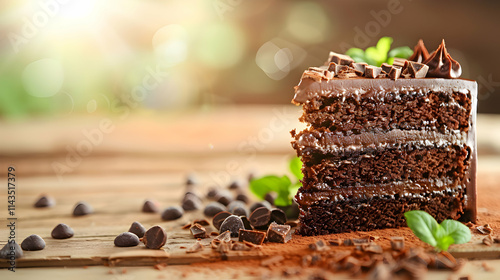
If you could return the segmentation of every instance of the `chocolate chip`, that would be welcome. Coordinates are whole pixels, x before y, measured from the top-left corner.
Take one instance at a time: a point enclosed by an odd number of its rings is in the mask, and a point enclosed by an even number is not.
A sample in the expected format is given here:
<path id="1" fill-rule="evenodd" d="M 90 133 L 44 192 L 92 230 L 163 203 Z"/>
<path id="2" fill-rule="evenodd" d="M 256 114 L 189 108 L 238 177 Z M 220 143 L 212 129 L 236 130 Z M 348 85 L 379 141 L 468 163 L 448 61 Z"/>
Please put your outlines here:
<path id="1" fill-rule="evenodd" d="M 229 184 L 228 189 L 235 190 L 239 189 L 243 189 L 243 185 L 240 180 L 235 180 L 233 181 Z"/>
<path id="2" fill-rule="evenodd" d="M 167 240 L 167 234 L 165 230 L 160 226 L 154 226 L 149 229 L 146 232 L 143 238 L 143 243 L 145 244 L 146 248 L 153 249 L 159 249 L 163 246 L 164 246 Z"/>
<path id="3" fill-rule="evenodd" d="M 253 204 L 252 205 L 250 208 L 250 212 L 252 212 L 256 210 L 256 209 L 261 207 L 265 207 L 269 209 L 273 208 L 272 207 L 272 205 L 268 202 L 264 200 L 264 201 L 257 202 Z"/>
<path id="4" fill-rule="evenodd" d="M 65 224 L 61 223 L 60 223 L 52 230 L 51 234 L 52 238 L 57 239 L 66 239 L 74 236 L 74 232 L 72 228 Z"/>
<path id="5" fill-rule="evenodd" d="M 207 204 L 204 210 L 204 215 L 208 217 L 212 217 L 219 213 L 227 210 L 226 206 L 218 202 L 209 202 L 211 203 Z"/>
<path id="6" fill-rule="evenodd" d="M 277 197 L 277 196 L 276 192 L 269 192 L 265 195 L 264 200 L 268 202 L 272 205 L 274 205 L 274 202 Z"/>
<path id="7" fill-rule="evenodd" d="M 271 212 L 270 222 L 275 222 L 278 224 L 285 224 L 287 221 L 287 219 L 286 215 L 284 211 L 280 209 L 273 209 Z"/>
<path id="8" fill-rule="evenodd" d="M 34 204 L 34 207 L 38 208 L 51 207 L 55 205 L 55 200 L 51 197 L 46 195 L 42 195 Z"/>
<path id="9" fill-rule="evenodd" d="M 233 214 L 239 216 L 248 216 L 248 211 L 247 207 L 243 202 L 236 200 L 235 200 L 228 205 L 228 210 Z"/>
<path id="10" fill-rule="evenodd" d="M 21 244 L 21 248 L 25 251 L 36 251 L 44 249 L 46 244 L 45 245 L 45 241 L 38 235 L 34 234 L 27 237 L 27 238 L 23 240 Z"/>
<path id="11" fill-rule="evenodd" d="M 381 74 L 382 70 L 380 67 L 379 67 L 368 65 L 365 69 L 365 77 L 370 78 L 375 78 Z"/>
<path id="12" fill-rule="evenodd" d="M 220 192 L 219 192 L 216 198 L 216 201 L 226 206 L 227 206 L 234 200 L 232 194 L 226 191 L 222 191 Z"/>
<path id="13" fill-rule="evenodd" d="M 190 192 L 189 192 L 185 194 L 185 195 L 182 202 L 182 208 L 186 211 L 198 210 L 198 209 L 202 208 L 202 203 L 199 197 L 196 195 Z"/>
<path id="14" fill-rule="evenodd" d="M 155 213 L 159 212 L 158 202 L 151 200 L 146 200 L 143 205 L 142 210 L 142 212 L 149 213 Z"/>
<path id="15" fill-rule="evenodd" d="M 257 175 L 255 171 L 250 171 L 247 176 L 248 183 L 249 182 L 250 182 L 254 179 L 255 179 Z"/>
<path id="16" fill-rule="evenodd" d="M 73 216 L 82 216 L 87 215 L 93 213 L 93 208 L 87 203 L 83 201 L 81 201 L 77 203 L 73 211 Z"/>
<path id="17" fill-rule="evenodd" d="M 354 63 L 354 61 L 350 56 L 342 54 L 339 54 L 334 52 L 330 52 L 328 62 L 333 62 L 340 65 L 349 65 L 352 63 Z"/>
<path id="18" fill-rule="evenodd" d="M 206 195 L 206 198 L 211 199 L 215 199 L 218 193 L 218 190 L 216 188 L 212 187 L 210 187 Z"/>
<path id="19" fill-rule="evenodd" d="M 264 207 L 262 207 L 255 209 L 250 215 L 249 220 L 251 224 L 254 228 L 262 229 L 267 228 L 270 222 L 271 216 L 271 212 L 268 208 Z"/>
<path id="20" fill-rule="evenodd" d="M 166 221 L 169 221 L 178 219 L 182 217 L 184 213 L 183 209 L 181 207 L 175 206 L 170 206 L 172 207 L 168 207 L 163 211 L 162 215 L 162 219 Z"/>
<path id="21" fill-rule="evenodd" d="M 187 252 L 185 253 L 195 253 L 203 250 L 204 246 L 200 243 L 202 242 L 197 241 L 185 251 Z"/>
<path id="22" fill-rule="evenodd" d="M 251 224 L 248 219 L 247 216 L 240 216 L 240 218 L 241 218 L 244 225 L 244 228 L 247 230 L 253 230 L 253 226 L 252 228 Z"/>
<path id="23" fill-rule="evenodd" d="M 137 246 L 140 242 L 139 238 L 136 234 L 129 232 L 125 232 L 120 234 L 114 239 L 114 245 L 118 247 L 130 247 Z"/>
<path id="24" fill-rule="evenodd" d="M 244 225 L 240 217 L 239 217 L 235 215 L 230 215 L 230 216 L 226 218 L 220 227 L 220 232 L 223 232 L 229 230 L 231 233 L 231 237 L 238 237 L 239 231 L 240 229 L 244 229 Z"/>
<path id="25" fill-rule="evenodd" d="M 250 230 L 240 229 L 239 232 L 239 241 L 245 241 L 258 245 L 262 245 L 263 242 L 266 236 L 266 233 L 261 231 Z"/>
<path id="26" fill-rule="evenodd" d="M 191 234 L 196 238 L 202 238 L 202 239 L 207 237 L 206 229 L 204 227 L 197 223 L 194 223 L 190 228 Z"/>
<path id="27" fill-rule="evenodd" d="M 244 202 L 246 204 L 248 203 L 250 199 L 249 198 L 246 194 L 242 193 L 240 193 L 236 196 L 236 200 Z"/>
<path id="28" fill-rule="evenodd" d="M 291 238 L 291 227 L 288 225 L 279 225 L 273 222 L 270 225 L 267 232 L 267 237 L 269 242 L 284 243 L 288 242 Z"/>
<path id="29" fill-rule="evenodd" d="M 146 231 L 145 227 L 141 224 L 139 222 L 135 221 L 136 222 L 133 222 L 128 231 L 129 232 L 133 233 L 139 237 L 140 238 L 142 238 L 144 235 Z"/>
<path id="30" fill-rule="evenodd" d="M 315 251 L 325 251 L 329 249 L 325 241 L 321 239 L 313 243 L 309 244 L 309 249 Z"/>
<path id="31" fill-rule="evenodd" d="M 398 251 L 402 251 L 403 250 L 405 246 L 404 239 L 403 237 L 391 237 L 391 246 L 392 250 Z"/>
<path id="32" fill-rule="evenodd" d="M 0 251 L 0 258 L 3 259 L 9 259 L 13 258 L 17 259 L 22 257 L 23 256 L 23 252 L 20 246 L 13 240 L 5 244 Z"/>
<path id="33" fill-rule="evenodd" d="M 197 185 L 198 184 L 198 180 L 195 174 L 193 173 L 189 174 L 188 175 L 186 178 L 186 185 L 189 186 Z"/>
<path id="34" fill-rule="evenodd" d="M 224 212 L 220 212 L 213 217 L 212 224 L 217 230 L 219 230 L 221 225 L 224 221 L 225 219 L 231 215 L 232 214 L 226 211 L 222 211 Z"/>

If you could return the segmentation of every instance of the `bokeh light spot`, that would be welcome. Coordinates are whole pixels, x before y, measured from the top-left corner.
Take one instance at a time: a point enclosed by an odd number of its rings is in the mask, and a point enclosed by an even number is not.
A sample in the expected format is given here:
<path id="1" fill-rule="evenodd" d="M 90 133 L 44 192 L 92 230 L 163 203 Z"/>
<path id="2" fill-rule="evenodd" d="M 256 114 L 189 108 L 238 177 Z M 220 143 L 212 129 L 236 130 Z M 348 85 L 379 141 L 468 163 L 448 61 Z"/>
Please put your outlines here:
<path id="1" fill-rule="evenodd" d="M 56 95 L 61 90 L 64 80 L 64 72 L 62 66 L 59 61 L 49 58 L 38 60 L 29 64 L 23 71 L 22 78 L 24 88 L 30 96 L 41 97 L 50 97 Z"/>
<path id="2" fill-rule="evenodd" d="M 153 37 L 152 42 L 155 52 L 160 61 L 166 66 L 172 66 L 177 64 L 185 60 L 187 56 L 187 39 L 188 35 L 186 30 L 182 26 L 175 24 L 171 24 L 163 27 L 158 30 Z"/>
<path id="3" fill-rule="evenodd" d="M 266 75 L 272 79 L 276 80 L 280 80 L 287 76 L 290 70 L 291 54 L 288 49 L 282 49 L 272 42 L 270 40 L 264 44 L 259 49 L 256 55 L 256 62 L 259 67 L 264 71 Z"/>
<path id="4" fill-rule="evenodd" d="M 311 2 L 298 2 L 292 6 L 288 15 L 286 23 L 286 28 L 289 33 L 297 39 L 306 43 L 313 44 L 322 42 L 326 37 L 326 33 L 332 31 L 327 30 L 330 25 L 327 15 L 324 10 L 319 4 Z M 332 34 L 328 34 L 328 36 L 332 36 Z"/>
<path id="5" fill-rule="evenodd" d="M 245 51 L 245 38 L 242 31 L 235 26 L 222 23 L 215 23 L 205 27 L 199 35 L 199 40 L 196 44 L 197 47 L 196 52 L 199 61 L 208 66 L 213 68 L 222 69 L 233 66 L 241 60 Z"/>

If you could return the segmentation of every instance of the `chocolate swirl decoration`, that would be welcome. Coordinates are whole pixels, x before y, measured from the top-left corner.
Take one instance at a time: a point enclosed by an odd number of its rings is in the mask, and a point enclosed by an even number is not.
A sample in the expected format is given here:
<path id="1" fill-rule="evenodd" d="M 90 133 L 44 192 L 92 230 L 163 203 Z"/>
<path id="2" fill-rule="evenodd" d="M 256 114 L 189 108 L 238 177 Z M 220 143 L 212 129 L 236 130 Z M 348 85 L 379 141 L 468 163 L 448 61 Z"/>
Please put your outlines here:
<path id="1" fill-rule="evenodd" d="M 414 50 L 413 55 L 407 60 L 421 63 L 422 63 L 428 59 L 429 58 L 429 54 L 428 51 L 425 46 L 422 39 L 420 39 L 417 44 L 414 48 Z"/>
<path id="2" fill-rule="evenodd" d="M 443 39 L 437 50 L 433 52 L 427 60 L 425 60 L 424 64 L 428 65 L 429 69 L 426 77 L 451 78 L 459 78 L 462 72 L 460 64 L 452 58 L 447 51 L 445 45 L 445 41 Z"/>

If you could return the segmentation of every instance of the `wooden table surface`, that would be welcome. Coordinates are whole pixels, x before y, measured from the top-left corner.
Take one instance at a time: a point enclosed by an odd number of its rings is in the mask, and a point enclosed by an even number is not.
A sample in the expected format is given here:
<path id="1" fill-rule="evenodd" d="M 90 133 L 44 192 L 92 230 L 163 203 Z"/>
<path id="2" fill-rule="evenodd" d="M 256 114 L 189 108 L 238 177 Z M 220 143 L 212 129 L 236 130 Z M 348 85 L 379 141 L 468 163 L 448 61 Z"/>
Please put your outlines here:
<path id="1" fill-rule="evenodd" d="M 71 116 L 55 119 L 17 120 L 0 120 L 0 172 L 2 180 L 6 181 L 8 165 L 16 168 L 17 187 L 16 206 L 17 227 L 16 236 L 18 243 L 31 234 L 40 234 L 48 244 L 43 251 L 25 253 L 25 258 L 18 260 L 18 266 L 26 266 L 31 268 L 19 268 L 13 273 L 5 269 L 0 270 L 0 280 L 10 275 L 20 279 L 45 278 L 81 279 L 90 277 L 110 279 L 182 278 L 193 279 L 202 277 L 252 279 L 261 277 L 248 268 L 197 266 L 194 270 L 182 264 L 211 261 L 211 253 L 186 254 L 182 247 L 194 241 L 189 232 L 179 229 L 182 225 L 201 215 L 197 212 L 191 213 L 176 221 L 164 223 L 158 214 L 141 213 L 140 208 L 146 198 L 156 199 L 163 206 L 178 205 L 184 190 L 184 182 L 188 173 L 195 173 L 199 179 L 200 193 L 210 186 L 226 187 L 232 179 L 245 180 L 250 172 L 262 175 L 270 173 L 283 174 L 287 172 L 286 161 L 294 154 L 290 144 L 289 130 L 304 126 L 297 121 L 301 108 L 293 106 L 262 106 L 258 107 L 242 107 L 212 108 L 158 115 L 148 112 L 140 112 L 126 116 L 100 115 Z M 499 116 L 479 115 L 478 122 L 479 166 L 478 170 L 479 214 L 481 220 L 487 222 L 500 216 L 497 197 L 489 194 L 498 193 L 500 166 Z M 170 233 L 165 251 L 153 251 L 140 248 L 118 248 L 113 246 L 113 240 L 116 235 L 127 230 L 133 221 L 141 221 L 146 227 L 161 224 Z M 478 279 L 500 279 L 500 245 L 490 247 L 480 246 L 480 240 L 475 238 L 475 247 L 483 251 L 481 260 L 471 260 L 458 272 L 430 272 L 428 279 L 446 279 L 471 274 Z M 50 239 L 50 230 L 59 223 L 65 223 L 73 227 L 76 236 L 67 240 Z M 80 200 L 88 201 L 95 209 L 95 214 L 78 218 L 71 217 L 72 207 Z M 42 192 L 56 197 L 57 206 L 47 209 L 36 209 L 31 205 Z M 254 258 L 261 259 L 270 254 L 266 250 L 248 253 L 232 252 L 231 259 Z M 0 192 L 0 220 L 7 221 L 7 192 Z M 9 232 L 3 225 L 0 229 L 0 245 L 5 244 Z M 470 249 L 457 247 L 454 252 L 459 256 L 468 256 Z M 170 265 L 162 270 L 153 269 L 152 264 L 165 262 Z M 270 270 L 263 272 L 266 278 L 281 278 Z M 495 270 L 487 272 L 481 267 L 485 261 Z M 338 274 L 339 279 L 350 277 L 346 274 Z M 110 269 L 110 260 L 118 260 Z"/>

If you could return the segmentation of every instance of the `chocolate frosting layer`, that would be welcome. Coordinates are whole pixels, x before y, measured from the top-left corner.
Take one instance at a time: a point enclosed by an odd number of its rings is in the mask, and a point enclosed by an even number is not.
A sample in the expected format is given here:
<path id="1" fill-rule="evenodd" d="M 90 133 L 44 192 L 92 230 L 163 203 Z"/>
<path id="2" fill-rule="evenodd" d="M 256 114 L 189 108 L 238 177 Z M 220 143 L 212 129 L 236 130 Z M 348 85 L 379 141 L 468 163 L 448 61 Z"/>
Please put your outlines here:
<path id="1" fill-rule="evenodd" d="M 458 62 L 451 58 L 445 46 L 444 38 L 437 49 L 430 56 L 424 63 L 429 66 L 427 77 L 452 78 L 459 78 L 462 72 L 460 64 Z"/>
<path id="2" fill-rule="evenodd" d="M 428 59 L 430 55 L 424 44 L 422 39 L 420 39 L 417 44 L 414 48 L 414 52 L 413 55 L 407 60 L 412 61 L 422 63 Z"/>
<path id="3" fill-rule="evenodd" d="M 316 80 L 309 78 L 306 75 L 295 88 L 295 96 L 291 103 L 300 104 L 305 103 L 315 98 L 328 97 L 352 97 L 357 99 L 367 95 L 397 94 L 415 91 L 423 93 L 431 91 L 448 93 L 457 92 L 466 94 L 477 90 L 477 85 L 475 81 L 460 79 L 426 78 L 413 78 L 393 80 L 389 79 L 380 79 L 360 78 L 346 79 Z"/>

